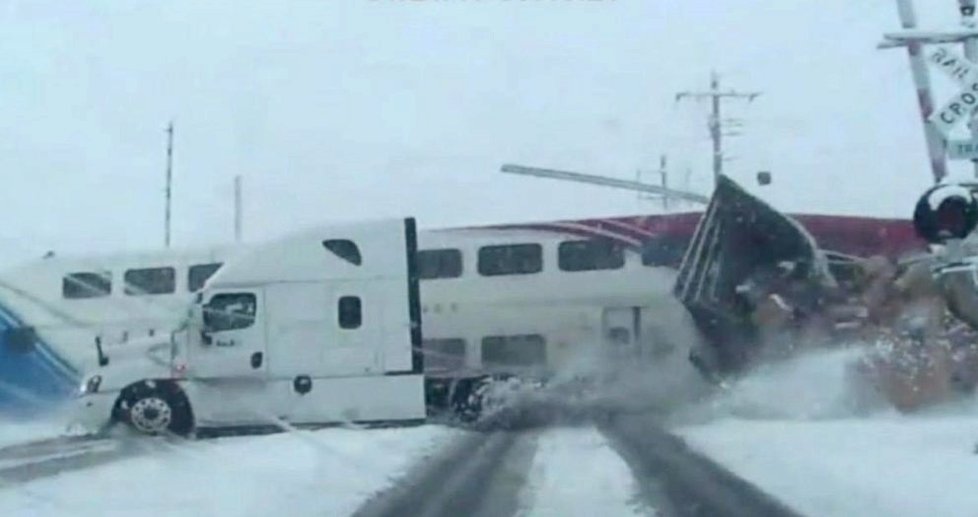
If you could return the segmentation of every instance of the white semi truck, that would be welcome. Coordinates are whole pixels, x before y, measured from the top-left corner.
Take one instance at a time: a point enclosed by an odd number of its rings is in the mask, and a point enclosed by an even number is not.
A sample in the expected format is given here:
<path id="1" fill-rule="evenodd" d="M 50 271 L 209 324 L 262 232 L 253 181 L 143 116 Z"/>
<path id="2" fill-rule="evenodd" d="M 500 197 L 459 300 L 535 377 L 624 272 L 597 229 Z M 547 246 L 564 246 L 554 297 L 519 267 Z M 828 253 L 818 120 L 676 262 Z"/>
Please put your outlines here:
<path id="1" fill-rule="evenodd" d="M 147 434 L 171 433 L 185 435 L 210 429 L 264 426 L 280 421 L 294 425 L 345 422 L 400 422 L 424 419 L 435 388 L 426 385 L 423 367 L 418 279 L 415 273 L 416 245 L 415 221 L 411 218 L 350 224 L 311 230 L 263 245 L 229 262 L 209 280 L 188 311 L 185 324 L 172 333 L 114 347 L 108 355 L 97 342 L 98 367 L 85 376 L 76 399 L 78 422 L 91 430 L 121 422 Z"/>

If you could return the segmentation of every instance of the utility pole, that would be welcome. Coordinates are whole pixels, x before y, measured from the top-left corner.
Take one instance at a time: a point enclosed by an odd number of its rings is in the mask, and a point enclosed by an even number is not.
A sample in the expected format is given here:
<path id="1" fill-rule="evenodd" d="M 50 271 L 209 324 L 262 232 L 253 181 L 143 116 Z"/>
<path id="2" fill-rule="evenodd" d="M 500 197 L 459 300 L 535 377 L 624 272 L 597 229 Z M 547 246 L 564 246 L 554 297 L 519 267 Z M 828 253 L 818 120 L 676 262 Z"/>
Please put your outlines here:
<path id="1" fill-rule="evenodd" d="M 676 93 L 676 102 L 686 98 L 700 100 L 709 98 L 711 102 L 711 113 L 708 125 L 713 148 L 713 170 L 715 183 L 722 172 L 723 152 L 722 148 L 723 126 L 723 121 L 721 117 L 721 101 L 725 99 L 745 99 L 751 103 L 761 92 L 741 92 L 733 90 L 721 91 L 717 72 L 711 72 L 710 91 L 687 91 Z"/>
<path id="2" fill-rule="evenodd" d="M 235 243 L 240 243 L 242 239 L 242 179 L 240 175 L 236 175 L 234 179 L 234 229 Z"/>
<path id="3" fill-rule="evenodd" d="M 667 168 L 666 166 L 667 162 L 667 158 L 664 154 L 660 156 L 660 164 L 659 171 L 661 178 L 661 186 L 663 187 L 664 191 L 668 191 L 668 181 Z M 669 207 L 669 196 L 664 194 L 662 197 L 663 210 L 667 212 Z"/>
<path id="4" fill-rule="evenodd" d="M 173 145 L 174 126 L 172 120 L 167 127 L 167 149 L 166 172 L 165 201 L 165 247 L 169 249 L 171 242 L 171 209 L 172 187 L 172 167 Z"/>
<path id="5" fill-rule="evenodd" d="M 655 199 L 657 197 L 661 198 L 664 210 L 668 211 L 670 192 L 668 185 L 668 176 L 666 167 L 667 157 L 664 153 L 660 158 L 659 169 L 655 171 L 659 176 L 663 194 L 659 195 L 651 195 L 640 191 L 637 193 L 638 199 L 643 200 Z M 641 184 L 643 177 L 643 169 L 638 169 L 636 173 L 636 182 Z"/>

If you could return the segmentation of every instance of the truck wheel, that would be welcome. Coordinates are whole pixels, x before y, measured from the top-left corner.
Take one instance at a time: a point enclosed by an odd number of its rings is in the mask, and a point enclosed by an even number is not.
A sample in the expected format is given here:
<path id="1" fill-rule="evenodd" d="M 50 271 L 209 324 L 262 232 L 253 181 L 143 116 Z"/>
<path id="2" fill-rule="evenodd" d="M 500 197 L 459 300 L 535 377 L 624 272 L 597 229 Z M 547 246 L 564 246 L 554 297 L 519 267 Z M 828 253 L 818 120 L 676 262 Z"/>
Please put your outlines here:
<path id="1" fill-rule="evenodd" d="M 466 378 L 452 381 L 452 384 L 449 390 L 450 396 L 450 407 L 455 416 L 462 422 L 469 423 L 475 421 L 479 416 L 481 412 L 481 406 L 479 398 L 474 394 L 475 386 L 479 379 Z"/>
<path id="2" fill-rule="evenodd" d="M 143 381 L 124 390 L 118 408 L 121 419 L 138 432 L 149 435 L 172 434 L 185 437 L 191 432 L 193 425 L 189 402 L 178 386 L 168 383 L 158 383 L 151 381 Z"/>
<path id="3" fill-rule="evenodd" d="M 499 411 L 507 405 L 506 390 L 513 391 L 514 383 L 518 385 L 518 380 L 512 376 L 499 374 L 459 380 L 456 385 L 452 397 L 452 410 L 462 422 L 471 423 L 485 416 Z"/>

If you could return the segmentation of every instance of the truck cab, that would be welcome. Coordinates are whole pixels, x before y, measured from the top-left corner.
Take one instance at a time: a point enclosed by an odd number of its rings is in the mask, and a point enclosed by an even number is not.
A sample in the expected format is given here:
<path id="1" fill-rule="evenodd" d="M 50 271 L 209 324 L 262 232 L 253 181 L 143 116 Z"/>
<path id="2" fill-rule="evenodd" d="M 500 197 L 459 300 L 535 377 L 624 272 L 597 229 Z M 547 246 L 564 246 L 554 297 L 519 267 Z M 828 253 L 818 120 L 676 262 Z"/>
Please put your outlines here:
<path id="1" fill-rule="evenodd" d="M 225 264 L 209 281 L 188 309 L 185 323 L 165 337 L 133 342 L 106 355 L 99 349 L 99 367 L 84 378 L 77 399 L 80 423 L 90 428 L 121 422 L 148 434 L 173 433 L 182 435 L 213 429 L 289 425 L 422 420 L 426 415 L 421 347 L 419 291 L 415 272 L 416 230 L 413 218 L 316 228 L 261 245 Z"/>

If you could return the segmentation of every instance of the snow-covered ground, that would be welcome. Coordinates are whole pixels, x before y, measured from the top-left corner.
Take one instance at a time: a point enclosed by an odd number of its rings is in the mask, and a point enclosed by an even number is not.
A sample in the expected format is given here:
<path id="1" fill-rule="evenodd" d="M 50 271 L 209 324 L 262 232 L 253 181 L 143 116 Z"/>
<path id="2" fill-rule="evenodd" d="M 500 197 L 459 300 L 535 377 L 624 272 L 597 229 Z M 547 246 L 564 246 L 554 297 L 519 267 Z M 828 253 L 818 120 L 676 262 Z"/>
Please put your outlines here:
<path id="1" fill-rule="evenodd" d="M 914 416 L 903 415 L 885 407 L 855 410 L 844 372 L 857 353 L 844 350 L 811 355 L 761 369 L 677 417 L 671 429 L 694 447 L 806 516 L 974 516 L 978 507 L 978 400 L 967 400 Z M 437 426 L 403 429 L 371 430 L 336 429 L 177 443 L 162 441 L 147 453 L 77 471 L 0 488 L 0 515 L 187 515 L 264 515 L 286 509 L 295 514 L 346 515 L 464 431 Z M 522 516 L 579 515 L 654 515 L 656 510 L 645 505 L 628 466 L 598 430 L 588 426 L 541 430 L 519 498 Z M 55 422 L 0 422 L 0 445 L 55 435 L 62 429 Z"/>
<path id="2" fill-rule="evenodd" d="M 529 517 L 543 516 L 654 515 L 654 510 L 645 506 L 638 494 L 638 488 L 627 465 L 611 447 L 604 436 L 593 427 L 562 428 L 546 431 L 539 437 L 537 451 L 533 460 L 529 478 L 522 497 L 525 508 L 519 515 Z"/>
<path id="3" fill-rule="evenodd" d="M 371 430 L 332 429 L 262 436 L 175 443 L 139 456 L 14 486 L 0 487 L 0 515 L 59 515 L 98 516 L 161 515 L 254 516 L 286 513 L 298 515 L 348 515 L 373 494 L 391 484 L 411 466 L 459 435 L 459 430 L 429 425 L 414 428 Z"/>
<path id="4" fill-rule="evenodd" d="M 817 516 L 909 517 L 913 516 L 972 517 L 978 512 L 978 457 L 973 452 L 978 436 L 978 417 L 944 417 L 940 418 L 858 419 L 814 421 L 756 421 L 731 419 L 704 426 L 684 428 L 679 432 L 690 444 L 803 514 Z"/>
<path id="5" fill-rule="evenodd" d="M 763 370 L 739 382 L 700 409 L 695 419 L 673 430 L 690 445 L 807 516 L 973 516 L 978 514 L 978 455 L 974 454 L 978 435 L 978 404 L 970 400 L 921 415 L 907 416 L 885 408 L 866 415 L 855 415 L 842 371 L 854 355 L 844 351 L 810 356 Z"/>
<path id="6" fill-rule="evenodd" d="M 50 420 L 6 420 L 0 419 L 0 448 L 14 444 L 60 436 L 65 433 L 65 427 L 60 421 Z"/>

